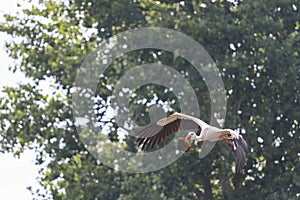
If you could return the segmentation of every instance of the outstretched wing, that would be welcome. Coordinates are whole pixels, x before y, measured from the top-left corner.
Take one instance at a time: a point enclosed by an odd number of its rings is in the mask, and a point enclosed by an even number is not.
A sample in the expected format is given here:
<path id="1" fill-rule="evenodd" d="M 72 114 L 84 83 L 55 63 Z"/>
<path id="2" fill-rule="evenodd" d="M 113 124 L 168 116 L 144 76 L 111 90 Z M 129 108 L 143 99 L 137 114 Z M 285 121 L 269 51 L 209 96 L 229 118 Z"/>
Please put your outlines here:
<path id="1" fill-rule="evenodd" d="M 174 113 L 174 114 L 162 119 L 157 122 L 150 125 L 137 134 L 138 140 L 137 138 L 138 146 L 142 146 L 143 151 L 145 149 L 149 150 L 152 149 L 155 144 L 158 144 L 164 141 L 169 135 L 174 134 L 179 131 L 181 130 L 200 129 L 202 125 L 196 120 L 200 120 L 199 119 L 186 115 L 178 113 Z"/>
<path id="2" fill-rule="evenodd" d="M 158 125 L 163 126 L 170 123 L 171 122 L 176 120 L 177 119 L 181 119 L 190 120 L 194 122 L 203 129 L 208 126 L 209 126 L 208 124 L 201 120 L 192 116 L 186 115 L 187 114 L 177 113 L 177 112 L 165 118 L 161 119 L 157 122 Z"/>
<path id="3" fill-rule="evenodd" d="M 236 145 L 236 149 L 234 152 L 236 163 L 236 167 L 235 165 L 236 171 L 236 173 L 234 179 L 234 184 L 237 185 L 240 181 L 242 177 L 243 173 L 243 169 L 245 165 L 246 161 L 246 157 L 247 145 L 246 141 L 240 136 L 239 138 L 234 140 L 234 141 Z"/>

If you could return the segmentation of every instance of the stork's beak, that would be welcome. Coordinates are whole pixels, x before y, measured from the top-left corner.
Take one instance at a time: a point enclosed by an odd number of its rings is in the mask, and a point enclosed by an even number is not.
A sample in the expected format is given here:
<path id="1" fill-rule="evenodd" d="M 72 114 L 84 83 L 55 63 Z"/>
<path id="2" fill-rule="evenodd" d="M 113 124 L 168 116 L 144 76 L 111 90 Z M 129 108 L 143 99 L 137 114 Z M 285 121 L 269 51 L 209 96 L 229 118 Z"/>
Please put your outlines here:
<path id="1" fill-rule="evenodd" d="M 237 143 L 236 139 L 232 139 L 233 143 L 233 147 L 235 151 L 236 150 L 238 145 L 237 144 Z"/>
<path id="2" fill-rule="evenodd" d="M 237 147 L 236 140 L 234 139 L 224 139 L 224 141 L 231 145 L 233 147 L 234 151 L 238 148 Z"/>

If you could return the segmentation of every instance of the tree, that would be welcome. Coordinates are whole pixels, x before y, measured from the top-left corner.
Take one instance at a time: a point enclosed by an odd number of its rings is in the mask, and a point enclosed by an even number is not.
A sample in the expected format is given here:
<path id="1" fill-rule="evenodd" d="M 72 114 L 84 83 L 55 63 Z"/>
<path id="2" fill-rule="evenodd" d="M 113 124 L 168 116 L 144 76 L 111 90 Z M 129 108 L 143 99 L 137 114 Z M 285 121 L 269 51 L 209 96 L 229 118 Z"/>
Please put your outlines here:
<path id="1" fill-rule="evenodd" d="M 298 132 L 300 115 L 298 111 L 300 94 L 299 83 L 299 14 L 297 1 L 194 1 L 162 1 L 154 2 L 146 0 L 133 1 L 76 0 L 65 3 L 47 1 L 46 7 L 28 9 L 18 16 L 5 15 L 6 21 L 0 25 L 0 30 L 20 39 L 7 43 L 7 50 L 11 57 L 21 62 L 11 70 L 21 70 L 33 83 L 13 88 L 7 87 L 2 91 L 8 95 L 1 99 L 1 149 L 19 154 L 27 147 L 38 150 L 37 164 L 43 164 L 49 156 L 51 160 L 46 169 L 41 170 L 40 183 L 51 192 L 53 199 L 196 199 L 253 198 L 276 199 L 284 198 L 293 199 L 299 196 L 300 186 L 299 177 L 300 149 Z M 182 32 L 190 36 L 204 46 L 218 66 L 226 88 L 228 101 L 225 126 L 239 128 L 249 145 L 248 159 L 245 171 L 245 178 L 239 188 L 232 185 L 232 177 L 228 175 L 233 165 L 233 156 L 231 150 L 224 144 L 219 142 L 211 153 L 201 161 L 195 153 L 185 155 L 168 167 L 154 172 L 142 174 L 129 174 L 115 171 L 107 167 L 89 153 L 81 142 L 75 129 L 71 101 L 76 72 L 85 56 L 102 41 L 122 31 L 142 26 L 161 26 Z M 114 62 L 103 78 L 99 79 L 99 86 L 114 85 L 119 77 L 133 66 L 149 62 L 161 62 L 185 73 L 189 72 L 187 78 L 197 92 L 202 116 L 207 122 L 210 115 L 210 99 L 205 84 L 199 76 L 194 75 L 190 64 L 169 52 L 150 49 L 133 52 Z M 144 98 L 149 102 L 157 95 L 157 101 L 171 102 L 175 98 L 170 91 L 158 86 L 149 85 L 137 91 L 137 96 L 133 98 L 131 108 L 140 123 L 149 124 L 147 103 L 137 105 L 138 100 Z M 98 116 L 103 115 L 108 107 L 108 103 L 111 90 L 107 87 L 98 87 L 97 93 L 105 101 L 97 104 Z M 110 138 L 114 145 L 118 143 L 116 122 L 113 120 L 109 122 L 111 129 Z M 52 80 L 51 85 L 54 91 L 52 95 L 46 93 L 39 86 L 43 80 Z M 125 148 L 136 150 L 133 138 L 127 137 Z M 177 100 L 169 105 L 180 112 Z M 37 198 L 46 198 L 37 191 L 32 191 Z"/>

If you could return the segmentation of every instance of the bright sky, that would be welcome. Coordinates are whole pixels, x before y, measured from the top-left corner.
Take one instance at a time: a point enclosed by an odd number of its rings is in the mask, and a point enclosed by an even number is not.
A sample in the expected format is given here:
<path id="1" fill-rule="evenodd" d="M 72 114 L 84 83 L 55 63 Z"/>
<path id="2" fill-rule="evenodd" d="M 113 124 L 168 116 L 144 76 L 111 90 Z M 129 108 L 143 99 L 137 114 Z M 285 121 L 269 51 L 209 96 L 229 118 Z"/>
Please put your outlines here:
<path id="1" fill-rule="evenodd" d="M 33 151 L 28 150 L 21 154 L 21 159 L 14 158 L 12 154 L 5 153 L 7 154 L 0 153 L 0 200 L 29 200 L 34 199 L 27 187 L 32 185 L 34 189 L 39 188 L 36 179 L 38 175 L 38 166 L 34 165 L 35 155 Z M 20 71 L 14 74 L 8 70 L 9 66 L 13 64 L 13 60 L 9 58 L 4 49 L 5 41 L 10 40 L 10 38 L 5 34 L 0 32 L 0 58 L 1 62 L 0 71 L 1 76 L 0 81 L 0 90 L 4 86 L 16 86 L 17 83 L 24 82 L 26 81 L 24 76 Z M 17 9 L 17 0 L 0 0 L 1 7 L 0 8 L 0 16 L 5 12 L 14 13 Z M 1 97 L 3 94 L 0 93 Z"/>

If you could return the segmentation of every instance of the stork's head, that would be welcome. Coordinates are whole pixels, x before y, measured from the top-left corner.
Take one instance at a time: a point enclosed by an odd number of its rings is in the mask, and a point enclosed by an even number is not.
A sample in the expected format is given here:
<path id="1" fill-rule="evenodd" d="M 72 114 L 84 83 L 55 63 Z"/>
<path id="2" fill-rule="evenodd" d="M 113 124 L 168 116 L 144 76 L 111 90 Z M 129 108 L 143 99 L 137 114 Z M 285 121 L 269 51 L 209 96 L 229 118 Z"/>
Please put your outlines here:
<path id="1" fill-rule="evenodd" d="M 239 133 L 238 133 L 235 131 L 231 129 L 224 129 L 229 132 L 227 136 L 229 137 L 226 139 L 232 139 L 230 140 L 234 139 L 238 139 L 239 137 Z"/>
<path id="2" fill-rule="evenodd" d="M 225 129 L 227 135 L 225 136 L 223 140 L 224 140 L 233 147 L 234 150 L 238 149 L 237 148 L 237 140 L 238 140 L 240 136 L 239 133 L 238 133 L 235 131 L 231 129 Z"/>
<path id="3" fill-rule="evenodd" d="M 185 138 L 185 139 L 187 142 L 191 142 L 195 140 L 196 140 L 197 135 L 196 134 L 195 132 L 189 132 Z"/>

